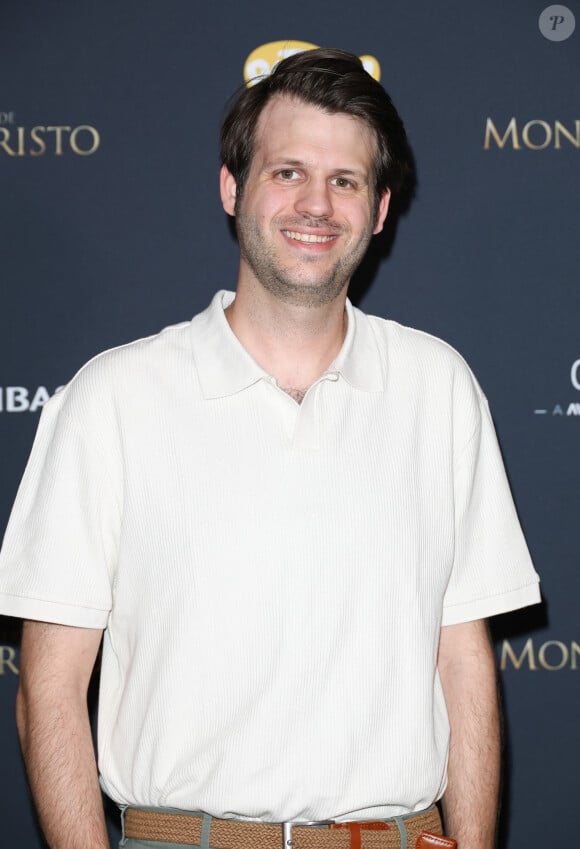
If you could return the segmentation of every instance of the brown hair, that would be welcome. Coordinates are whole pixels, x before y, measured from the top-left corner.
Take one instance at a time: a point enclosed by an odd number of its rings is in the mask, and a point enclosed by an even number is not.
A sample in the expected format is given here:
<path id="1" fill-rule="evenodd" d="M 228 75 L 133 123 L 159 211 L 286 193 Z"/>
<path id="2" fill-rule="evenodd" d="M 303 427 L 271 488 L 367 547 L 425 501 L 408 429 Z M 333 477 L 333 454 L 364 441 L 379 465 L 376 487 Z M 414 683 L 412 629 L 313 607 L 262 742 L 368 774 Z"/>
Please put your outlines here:
<path id="1" fill-rule="evenodd" d="M 358 57 L 346 51 L 332 48 L 318 48 L 292 55 L 277 64 L 271 74 L 261 79 L 251 87 L 241 90 L 230 109 L 222 126 L 220 155 L 222 161 L 236 180 L 238 201 L 241 196 L 250 167 L 254 148 L 256 127 L 262 111 L 268 101 L 276 95 L 290 96 L 319 107 L 330 113 L 344 113 L 360 119 L 374 132 L 377 144 L 374 165 L 374 194 L 376 205 L 387 188 L 396 196 L 407 191 L 413 181 L 414 167 L 412 154 L 403 124 L 385 89 L 367 73 Z"/>

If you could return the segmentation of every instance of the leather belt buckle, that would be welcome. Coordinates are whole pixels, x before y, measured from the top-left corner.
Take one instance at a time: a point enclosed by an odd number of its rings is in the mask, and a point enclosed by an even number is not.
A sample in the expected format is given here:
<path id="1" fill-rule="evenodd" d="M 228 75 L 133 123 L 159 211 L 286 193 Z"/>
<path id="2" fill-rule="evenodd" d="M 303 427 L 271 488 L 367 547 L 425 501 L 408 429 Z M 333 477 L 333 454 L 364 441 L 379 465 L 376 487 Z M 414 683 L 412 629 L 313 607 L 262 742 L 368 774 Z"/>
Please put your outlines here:
<path id="1" fill-rule="evenodd" d="M 291 821 L 281 823 L 282 827 L 283 849 L 293 849 L 292 830 L 294 826 L 306 827 L 321 826 L 331 826 L 336 822 L 332 820 L 324 820 L 322 821 Z"/>

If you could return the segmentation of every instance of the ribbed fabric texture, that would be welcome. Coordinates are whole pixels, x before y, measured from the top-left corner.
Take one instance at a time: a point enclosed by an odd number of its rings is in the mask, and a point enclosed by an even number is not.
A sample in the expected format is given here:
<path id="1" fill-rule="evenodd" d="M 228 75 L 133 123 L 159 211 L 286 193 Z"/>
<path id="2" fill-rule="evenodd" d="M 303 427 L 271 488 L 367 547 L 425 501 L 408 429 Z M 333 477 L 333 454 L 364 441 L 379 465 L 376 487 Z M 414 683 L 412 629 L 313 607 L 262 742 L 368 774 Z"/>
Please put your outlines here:
<path id="1" fill-rule="evenodd" d="M 119 802 L 271 820 L 387 817 L 427 808 L 444 790 L 448 735 L 446 712 L 435 668 L 439 626 L 502 612 L 538 600 L 537 580 L 515 514 L 485 400 L 463 360 L 443 342 L 348 307 L 349 332 L 336 362 L 297 406 L 243 350 L 227 325 L 222 308 L 233 296 L 219 292 L 207 312 L 158 335 L 99 355 L 45 406 L 32 455 L 15 506 L 0 559 L 0 611 L 5 613 L 105 630 L 99 725 L 99 759 L 104 789 Z"/>

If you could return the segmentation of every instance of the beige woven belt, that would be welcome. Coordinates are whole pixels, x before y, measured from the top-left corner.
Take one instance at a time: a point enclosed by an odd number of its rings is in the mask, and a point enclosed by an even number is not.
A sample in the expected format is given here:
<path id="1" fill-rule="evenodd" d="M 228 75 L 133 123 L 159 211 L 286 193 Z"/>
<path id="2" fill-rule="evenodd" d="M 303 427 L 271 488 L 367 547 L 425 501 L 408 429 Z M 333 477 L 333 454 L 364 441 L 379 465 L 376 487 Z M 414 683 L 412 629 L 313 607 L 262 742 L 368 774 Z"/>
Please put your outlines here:
<path id="1" fill-rule="evenodd" d="M 142 810 L 137 808 L 129 808 L 125 811 L 124 824 L 124 833 L 127 838 L 174 843 L 212 849 L 283 849 L 315 849 L 411 849 L 415 849 L 418 837 L 424 832 L 441 835 L 441 822 L 437 808 L 433 807 L 424 813 L 386 821 L 320 824 L 275 824 L 211 818 L 207 816 Z M 202 837 L 205 822 L 206 833 Z"/>

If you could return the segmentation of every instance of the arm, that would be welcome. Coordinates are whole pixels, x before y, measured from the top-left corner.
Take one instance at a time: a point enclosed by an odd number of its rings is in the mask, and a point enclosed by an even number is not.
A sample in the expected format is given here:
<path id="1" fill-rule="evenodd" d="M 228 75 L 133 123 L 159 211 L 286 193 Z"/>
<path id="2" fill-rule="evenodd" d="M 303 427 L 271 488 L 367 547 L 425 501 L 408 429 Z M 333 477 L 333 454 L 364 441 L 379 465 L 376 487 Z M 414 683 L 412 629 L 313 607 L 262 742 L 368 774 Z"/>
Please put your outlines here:
<path id="1" fill-rule="evenodd" d="M 21 656 L 21 681 L 17 699 L 17 724 L 29 780 L 43 830 L 51 849 L 109 849 L 87 706 L 87 689 L 102 635 L 102 631 L 37 622 L 25 622 Z"/>
<path id="2" fill-rule="evenodd" d="M 443 810 L 448 833 L 458 841 L 458 849 L 494 849 L 497 822 L 500 764 L 500 721 L 494 657 L 484 619 L 443 627 L 441 631 L 438 666 L 450 722 L 450 744 L 447 788 L 443 797 Z"/>

